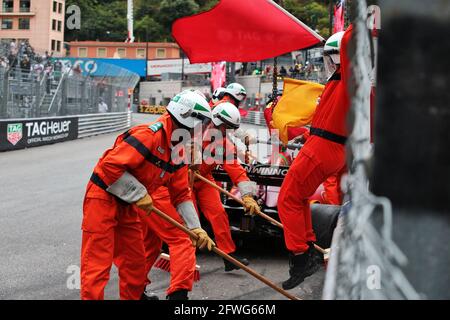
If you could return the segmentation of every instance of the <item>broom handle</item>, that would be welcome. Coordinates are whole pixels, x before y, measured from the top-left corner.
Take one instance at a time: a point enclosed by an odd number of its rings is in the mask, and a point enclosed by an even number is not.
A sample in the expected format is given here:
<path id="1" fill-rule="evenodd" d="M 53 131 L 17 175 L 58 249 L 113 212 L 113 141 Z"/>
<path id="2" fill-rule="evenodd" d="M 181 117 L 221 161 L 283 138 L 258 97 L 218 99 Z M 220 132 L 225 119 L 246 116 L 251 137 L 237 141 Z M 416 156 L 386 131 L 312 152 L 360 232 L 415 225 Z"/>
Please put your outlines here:
<path id="1" fill-rule="evenodd" d="M 244 202 L 226 190 L 220 187 L 206 178 L 199 174 L 195 172 L 194 171 L 195 176 L 199 179 L 215 188 L 221 192 L 225 194 L 234 200 L 244 206 Z M 278 227 L 283 229 L 283 225 L 279 222 L 271 217 L 265 214 L 259 210 L 257 210 L 256 213 L 263 218 L 267 220 Z M 326 252 L 325 250 L 316 244 L 314 244 L 314 248 L 323 254 L 327 253 Z"/>
<path id="2" fill-rule="evenodd" d="M 242 205 L 244 205 L 244 202 L 226 190 L 220 187 L 214 183 L 197 173 L 194 173 L 197 178 L 210 185 L 231 198 Z M 257 214 L 269 221 L 273 224 L 281 228 L 283 228 L 282 224 L 276 220 L 265 214 L 259 210 L 257 210 Z"/>
<path id="3" fill-rule="evenodd" d="M 288 298 L 292 300 L 300 300 L 300 299 L 290 294 L 281 288 L 277 286 L 272 282 L 252 269 L 242 264 L 242 263 L 225 253 L 221 250 L 214 246 L 212 250 L 213 251 L 220 256 L 225 259 L 244 270 L 259 280 L 280 293 Z M 153 211 L 159 216 L 171 224 L 184 232 L 190 236 L 191 238 L 198 239 L 197 235 L 183 225 L 178 222 L 158 209 L 153 206 Z"/>

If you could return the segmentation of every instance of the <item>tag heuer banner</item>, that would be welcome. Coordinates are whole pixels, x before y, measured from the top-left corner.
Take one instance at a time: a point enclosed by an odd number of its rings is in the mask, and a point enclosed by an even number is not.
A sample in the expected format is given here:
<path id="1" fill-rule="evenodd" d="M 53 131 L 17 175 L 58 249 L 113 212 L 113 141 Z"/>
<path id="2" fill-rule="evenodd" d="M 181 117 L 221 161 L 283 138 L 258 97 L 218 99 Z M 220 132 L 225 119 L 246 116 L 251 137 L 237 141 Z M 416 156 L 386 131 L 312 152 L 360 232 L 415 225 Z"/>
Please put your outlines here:
<path id="1" fill-rule="evenodd" d="M 0 151 L 19 149 L 64 141 L 77 139 L 78 135 L 78 117 L 63 117 L 61 118 L 32 119 L 0 120 Z"/>

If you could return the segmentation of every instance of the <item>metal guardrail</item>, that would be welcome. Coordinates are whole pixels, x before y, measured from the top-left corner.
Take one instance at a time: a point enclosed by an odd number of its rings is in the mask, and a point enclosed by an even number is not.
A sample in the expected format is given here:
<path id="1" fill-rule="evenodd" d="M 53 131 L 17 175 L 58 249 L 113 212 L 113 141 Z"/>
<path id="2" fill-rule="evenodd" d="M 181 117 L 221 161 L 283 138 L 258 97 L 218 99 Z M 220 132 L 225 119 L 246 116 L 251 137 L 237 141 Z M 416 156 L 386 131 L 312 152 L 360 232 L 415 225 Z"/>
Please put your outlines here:
<path id="1" fill-rule="evenodd" d="M 78 138 L 83 138 L 100 134 L 108 133 L 124 129 L 128 129 L 131 125 L 131 112 L 128 111 L 126 112 L 109 113 L 97 114 L 79 115 L 78 126 Z"/>
<path id="2" fill-rule="evenodd" d="M 255 125 L 266 126 L 266 124 L 263 112 L 257 111 L 249 111 L 246 117 L 243 117 L 241 118 L 243 123 L 246 123 Z"/>

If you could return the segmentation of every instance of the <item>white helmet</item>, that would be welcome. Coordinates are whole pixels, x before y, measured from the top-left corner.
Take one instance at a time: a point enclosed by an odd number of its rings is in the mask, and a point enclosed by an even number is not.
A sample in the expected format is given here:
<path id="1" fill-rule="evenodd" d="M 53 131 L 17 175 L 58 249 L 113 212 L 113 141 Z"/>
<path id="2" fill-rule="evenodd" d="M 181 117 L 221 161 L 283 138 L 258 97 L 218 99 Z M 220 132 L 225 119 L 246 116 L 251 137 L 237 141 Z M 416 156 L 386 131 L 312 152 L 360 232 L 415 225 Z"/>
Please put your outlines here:
<path id="1" fill-rule="evenodd" d="M 219 87 L 213 92 L 212 97 L 212 102 L 215 104 L 220 101 L 223 95 L 223 93 L 226 89 L 222 87 Z"/>
<path id="2" fill-rule="evenodd" d="M 209 105 L 203 97 L 197 93 L 189 90 L 186 90 L 172 98 L 170 102 L 167 107 L 167 110 L 172 117 L 182 126 L 191 129 L 201 124 L 206 125 L 211 121 L 211 110 Z"/>
<path id="3" fill-rule="evenodd" d="M 240 125 L 240 112 L 236 106 L 229 102 L 222 102 L 217 105 L 212 111 L 212 120 L 213 124 L 217 127 L 223 124 L 228 128 L 233 129 L 238 129 Z"/>
<path id="4" fill-rule="evenodd" d="M 336 72 L 338 64 L 340 66 L 340 54 L 341 42 L 345 31 L 341 31 L 336 33 L 329 37 L 324 46 L 324 53 L 323 51 L 324 59 L 325 70 L 328 79 Z"/>
<path id="5" fill-rule="evenodd" d="M 241 102 L 246 98 L 247 94 L 246 90 L 243 86 L 238 83 L 231 83 L 225 88 L 224 93 L 226 93 L 232 96 L 239 102 Z"/>
<path id="6" fill-rule="evenodd" d="M 187 92 L 193 92 L 198 94 L 206 100 L 207 99 L 204 93 L 197 89 L 186 89 L 182 91 L 181 94 L 183 94 Z"/>

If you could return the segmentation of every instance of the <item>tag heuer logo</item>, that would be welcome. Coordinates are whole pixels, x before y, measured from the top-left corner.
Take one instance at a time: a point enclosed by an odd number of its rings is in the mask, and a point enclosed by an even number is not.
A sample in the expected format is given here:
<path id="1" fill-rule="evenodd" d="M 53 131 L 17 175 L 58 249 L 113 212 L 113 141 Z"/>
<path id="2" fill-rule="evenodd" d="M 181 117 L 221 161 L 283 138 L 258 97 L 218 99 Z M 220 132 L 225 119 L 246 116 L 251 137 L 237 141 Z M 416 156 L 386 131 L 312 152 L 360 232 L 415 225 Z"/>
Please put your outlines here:
<path id="1" fill-rule="evenodd" d="M 11 144 L 16 145 L 22 138 L 22 124 L 20 123 L 16 123 L 18 124 L 8 124 L 7 129 L 7 139 Z"/>

